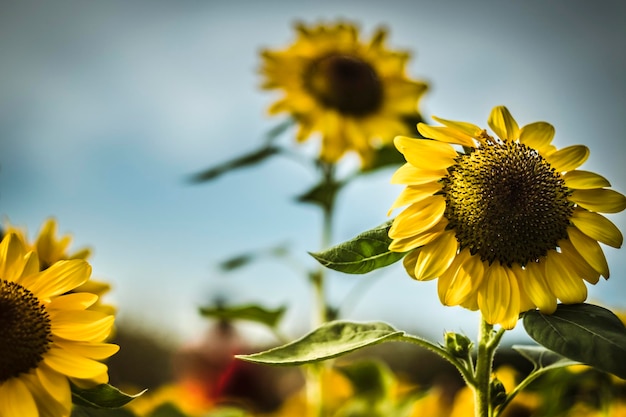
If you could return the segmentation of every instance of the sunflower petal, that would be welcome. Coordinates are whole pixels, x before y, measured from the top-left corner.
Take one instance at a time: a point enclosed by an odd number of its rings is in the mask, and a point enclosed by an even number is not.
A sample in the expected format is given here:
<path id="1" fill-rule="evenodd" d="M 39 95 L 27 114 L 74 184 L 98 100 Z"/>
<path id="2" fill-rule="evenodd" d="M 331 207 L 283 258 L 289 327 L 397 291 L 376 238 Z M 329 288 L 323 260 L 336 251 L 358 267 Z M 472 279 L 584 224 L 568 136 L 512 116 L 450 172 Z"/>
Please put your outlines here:
<path id="1" fill-rule="evenodd" d="M 416 279 L 423 281 L 430 280 L 436 278 L 447 269 L 456 255 L 458 247 L 458 243 L 456 239 L 454 231 L 443 232 L 439 237 L 423 247 L 419 252 L 416 263 L 415 270 Z"/>
<path id="2" fill-rule="evenodd" d="M 588 210 L 603 213 L 617 213 L 623 211 L 626 207 L 626 197 L 622 194 L 616 191 L 609 189 L 591 189 L 589 190 L 574 190 L 570 196 L 569 200 Z"/>
<path id="3" fill-rule="evenodd" d="M 97 295 L 89 293 L 72 293 L 53 298 L 46 308 L 52 315 L 54 311 L 61 310 L 84 310 L 94 304 L 98 299 Z"/>
<path id="4" fill-rule="evenodd" d="M 527 264 L 525 270 L 522 269 L 523 277 L 519 277 L 518 282 L 520 282 L 522 289 L 534 304 L 538 307 L 540 311 L 546 314 L 551 314 L 557 309 L 557 301 L 555 296 L 550 289 L 546 280 L 545 271 L 545 260 L 538 262 L 531 262 Z"/>
<path id="5" fill-rule="evenodd" d="M 66 376 L 55 371 L 50 368 L 44 363 L 40 363 L 36 369 L 35 374 L 39 383 L 52 398 L 62 405 L 69 405 L 72 401 L 70 388 L 68 380 Z"/>
<path id="6" fill-rule="evenodd" d="M 415 274 L 415 268 L 420 249 L 417 249 L 412 251 L 406 255 L 403 259 L 403 267 L 404 265 L 406 271 L 410 277 L 417 280 L 417 278 Z"/>
<path id="7" fill-rule="evenodd" d="M 591 267 L 607 279 L 609 278 L 609 267 L 602 249 L 597 241 L 587 236 L 575 227 L 569 227 L 567 230 L 569 239 L 576 250 Z"/>
<path id="8" fill-rule="evenodd" d="M 432 195 L 441 190 L 442 186 L 441 182 L 432 182 L 421 185 L 409 186 L 404 188 L 389 210 L 388 214 L 389 216 L 394 209 L 410 204 L 415 203 L 423 199 Z"/>
<path id="9" fill-rule="evenodd" d="M 418 185 L 438 181 L 447 175 L 447 170 L 444 169 L 440 170 L 426 170 L 417 168 L 409 163 L 406 163 L 395 171 L 390 182 L 393 184 L 397 184 Z"/>
<path id="10" fill-rule="evenodd" d="M 17 234 L 13 233 L 8 233 L 2 240 L 0 244 L 0 277 L 7 281 L 16 281 L 22 274 L 25 262 L 26 250 L 24 244 Z"/>
<path id="11" fill-rule="evenodd" d="M 43 358 L 44 363 L 57 372 L 70 377 L 85 379 L 90 379 L 98 376 L 107 371 L 107 366 L 100 362 L 90 359 L 70 354 L 59 348 L 57 348 L 53 345 Z"/>
<path id="12" fill-rule="evenodd" d="M 579 277 L 592 284 L 595 284 L 599 281 L 600 273 L 593 268 L 579 253 L 568 239 L 563 239 L 558 242 L 561 252 L 561 253 L 569 266 L 574 269 Z"/>
<path id="13" fill-rule="evenodd" d="M 543 154 L 544 157 L 557 172 L 562 172 L 574 170 L 584 163 L 587 159 L 590 153 L 588 147 L 581 145 L 573 145 L 548 154 Z"/>
<path id="14" fill-rule="evenodd" d="M 482 261 L 477 257 L 471 255 L 468 250 L 464 250 L 455 258 L 452 264 L 439 278 L 438 286 L 439 296 L 443 305 L 458 305 L 464 302 L 470 295 L 474 294 L 482 279 L 484 272 Z"/>
<path id="15" fill-rule="evenodd" d="M 563 177 L 566 186 L 572 189 L 589 189 L 610 187 L 610 184 L 608 180 L 600 175 L 593 172 L 580 170 L 573 170 L 565 173 Z"/>
<path id="16" fill-rule="evenodd" d="M 427 138 L 430 138 L 440 142 L 452 144 L 457 144 L 474 148 L 475 144 L 472 137 L 458 130 L 448 127 L 432 126 L 422 123 L 418 124 L 418 130 L 420 134 Z"/>
<path id="17" fill-rule="evenodd" d="M 114 344 L 104 343 L 80 342 L 70 341 L 56 338 L 54 341 L 55 344 L 66 351 L 78 356 L 80 356 L 92 359 L 101 360 L 108 358 L 119 351 L 119 346 Z"/>
<path id="18" fill-rule="evenodd" d="M 499 262 L 497 260 L 485 270 L 486 275 L 478 292 L 478 305 L 483 316 L 486 321 L 491 324 L 496 324 L 506 319 L 508 307 L 509 303 L 513 302 L 511 295 L 512 290 L 509 278 L 505 268 L 501 266 Z"/>
<path id="19" fill-rule="evenodd" d="M 396 136 L 394 140 L 394 144 L 399 151 L 403 154 L 409 163 L 418 168 L 429 170 L 439 170 L 447 168 L 455 163 L 455 159 L 458 155 L 454 148 L 449 144 L 431 140 L 410 138 L 403 136 Z"/>
<path id="20" fill-rule="evenodd" d="M 609 220 L 600 214 L 580 209 L 575 209 L 570 219 L 573 224 L 582 232 L 593 239 L 613 247 L 616 248 L 620 248 L 623 242 L 623 236 L 620 230 Z"/>
<path id="21" fill-rule="evenodd" d="M 482 132 L 481 128 L 471 123 L 458 121 L 454 121 L 432 116 L 433 119 L 447 127 L 460 132 L 466 136 L 470 142 L 469 146 L 473 146 L 473 142 L 470 140 Z M 462 143 L 459 144 L 463 145 Z"/>
<path id="22" fill-rule="evenodd" d="M 543 151 L 551 144 L 555 134 L 555 129 L 551 124 L 544 122 L 536 122 L 524 126 L 520 129 L 519 136 L 519 142 L 536 150 Z"/>
<path id="23" fill-rule="evenodd" d="M 404 238 L 394 239 L 389 246 L 389 250 L 395 252 L 405 252 L 427 244 L 431 242 L 436 238 L 444 231 L 446 226 L 448 223 L 447 219 L 443 217 L 440 222 L 431 228 L 415 235 Z"/>
<path id="24" fill-rule="evenodd" d="M 39 416 L 38 408 L 32 395 L 23 381 L 19 378 L 11 378 L 0 384 L 0 397 L 3 401 L 0 401 L 0 416 L 7 417 L 20 417 L 24 416 L 35 417 Z"/>
<path id="25" fill-rule="evenodd" d="M 69 260 L 65 261 L 59 261 L 53 264 L 52 266 L 38 274 L 28 276 L 21 281 L 21 284 L 28 288 L 42 300 L 46 300 L 74 289 L 88 280 L 91 273 L 91 267 L 85 260 Z"/>
<path id="26" fill-rule="evenodd" d="M 391 227 L 388 232 L 388 236 L 393 239 L 411 237 L 426 231 L 437 224 L 442 219 L 446 204 L 445 199 L 441 196 L 437 195 L 420 201 L 409 206 L 395 218 Z"/>
<path id="27" fill-rule="evenodd" d="M 88 310 L 67 310 L 57 312 L 54 317 L 51 324 L 51 330 L 53 334 L 64 339 L 79 341 L 85 341 L 98 342 L 102 341 L 110 334 L 114 321 L 114 317 L 100 312 Z"/>
<path id="28" fill-rule="evenodd" d="M 497 106 L 492 109 L 488 120 L 488 124 L 496 135 L 503 140 L 515 141 L 519 136 L 519 128 L 517 123 L 509 111 L 505 106 Z"/>
<path id="29" fill-rule="evenodd" d="M 559 253 L 555 251 L 550 251 L 546 257 L 546 275 L 548 284 L 556 297 L 566 304 L 582 303 L 587 297 L 587 289 L 582 279 L 576 276 L 566 262 L 565 258 Z"/>

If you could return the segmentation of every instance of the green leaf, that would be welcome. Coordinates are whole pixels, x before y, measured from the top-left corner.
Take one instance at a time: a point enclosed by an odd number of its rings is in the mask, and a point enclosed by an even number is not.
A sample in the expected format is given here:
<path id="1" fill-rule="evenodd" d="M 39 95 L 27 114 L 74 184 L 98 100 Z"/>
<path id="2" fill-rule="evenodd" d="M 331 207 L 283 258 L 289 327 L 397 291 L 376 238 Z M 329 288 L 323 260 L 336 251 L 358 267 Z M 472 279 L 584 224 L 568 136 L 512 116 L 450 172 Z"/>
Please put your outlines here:
<path id="1" fill-rule="evenodd" d="M 245 417 L 251 415 L 241 409 L 233 407 L 219 407 L 209 412 L 205 417 Z"/>
<path id="2" fill-rule="evenodd" d="M 323 251 L 309 254 L 312 256 L 325 267 L 338 271 L 351 274 L 364 274 L 379 268 L 385 267 L 398 261 L 404 257 L 405 253 L 393 252 L 388 249 L 389 245 L 392 241 L 388 236 L 388 231 L 393 221 L 389 221 L 379 226 L 362 233 L 350 240 L 339 244 Z"/>
<path id="3" fill-rule="evenodd" d="M 190 182 L 195 183 L 200 183 L 212 180 L 230 171 L 254 165 L 263 161 L 268 158 L 281 152 L 279 147 L 268 145 L 259 149 L 239 157 L 223 163 L 193 175 L 189 179 Z"/>
<path id="4" fill-rule="evenodd" d="M 146 390 L 134 395 L 124 393 L 117 388 L 107 384 L 102 384 L 92 388 L 86 389 L 80 388 L 72 384 L 71 387 L 73 404 L 94 408 L 118 408 L 125 405 L 135 398 L 143 394 Z"/>
<path id="5" fill-rule="evenodd" d="M 269 256 L 276 257 L 285 257 L 288 253 L 288 249 L 284 246 L 278 246 L 267 249 L 265 249 L 252 252 L 242 253 L 227 259 L 219 263 L 220 270 L 231 271 L 243 267 L 260 258 Z"/>
<path id="6" fill-rule="evenodd" d="M 385 323 L 380 322 L 364 323 L 359 323 L 344 321 L 333 321 L 325 324 L 301 338 L 285 345 L 262 352 L 248 355 L 237 355 L 236 357 L 246 361 L 274 365 L 298 365 L 326 360 L 369 346 L 392 340 L 405 333 L 397 330 Z"/>
<path id="7" fill-rule="evenodd" d="M 362 360 L 364 361 L 352 362 L 343 366 L 336 368 L 349 379 L 354 389 L 354 394 L 358 396 L 363 396 L 370 400 L 380 400 L 389 396 L 394 379 L 391 370 L 382 362 L 378 360 Z"/>
<path id="8" fill-rule="evenodd" d="M 512 349 L 519 353 L 534 365 L 535 370 L 537 370 L 551 366 L 552 367 L 557 367 L 575 365 L 581 363 L 569 359 L 559 354 L 541 346 L 512 345 Z"/>
<path id="9" fill-rule="evenodd" d="M 402 153 L 399 152 L 395 146 L 391 143 L 392 144 L 387 144 L 377 149 L 372 162 L 369 166 L 365 166 L 360 173 L 370 173 L 375 171 L 381 169 L 389 167 L 402 165 L 406 162 L 405 158 Z"/>
<path id="10" fill-rule="evenodd" d="M 187 415 L 182 412 L 177 406 L 173 404 L 168 402 L 169 403 L 162 404 L 157 407 L 150 413 L 148 417 L 187 417 Z"/>
<path id="11" fill-rule="evenodd" d="M 531 311 L 524 313 L 523 322 L 527 333 L 540 344 L 570 359 L 590 365 L 604 371 L 612 373 L 626 379 L 626 328 L 619 318 L 610 311 L 604 308 L 589 304 L 578 304 L 570 305 L 560 304 L 552 315 L 543 314 L 538 311 Z"/>
<path id="12" fill-rule="evenodd" d="M 200 314 L 206 317 L 227 320 L 240 320 L 251 321 L 261 323 L 273 328 L 277 326 L 278 322 L 280 321 L 286 310 L 286 307 L 282 306 L 274 310 L 270 310 L 256 305 L 242 305 L 244 306 L 226 307 L 200 307 Z"/>
<path id="13" fill-rule="evenodd" d="M 85 407 L 77 405 L 73 405 L 71 413 L 71 417 L 137 417 L 130 410 L 123 408 L 107 409 L 109 408 L 97 408 Z"/>
<path id="14" fill-rule="evenodd" d="M 324 181 L 313 187 L 308 191 L 295 198 L 298 202 L 314 204 L 329 209 L 333 207 L 336 195 L 343 185 L 341 182 L 330 182 Z"/>

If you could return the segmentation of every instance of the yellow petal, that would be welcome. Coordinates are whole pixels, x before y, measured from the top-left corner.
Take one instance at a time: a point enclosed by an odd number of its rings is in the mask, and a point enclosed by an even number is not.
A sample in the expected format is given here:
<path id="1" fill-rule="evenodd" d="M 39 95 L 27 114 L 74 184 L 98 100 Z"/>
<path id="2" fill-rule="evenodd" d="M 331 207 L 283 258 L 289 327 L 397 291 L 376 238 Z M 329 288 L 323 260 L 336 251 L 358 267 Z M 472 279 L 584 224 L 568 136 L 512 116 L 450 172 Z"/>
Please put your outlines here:
<path id="1" fill-rule="evenodd" d="M 448 223 L 447 219 L 443 217 L 440 222 L 431 228 L 421 233 L 404 238 L 396 239 L 395 238 L 389 246 L 389 250 L 395 252 L 405 252 L 427 244 L 431 242 L 436 238 L 444 231 L 446 226 Z"/>
<path id="2" fill-rule="evenodd" d="M 388 215 L 390 215 L 393 210 L 400 207 L 417 202 L 432 195 L 441 190 L 442 186 L 442 182 L 432 182 L 421 185 L 413 185 L 405 187 L 404 189 L 395 201 L 389 210 Z"/>
<path id="3" fill-rule="evenodd" d="M 506 318 L 509 304 L 513 302 L 511 295 L 512 290 L 509 278 L 505 268 L 500 265 L 499 261 L 495 261 L 493 264 L 486 268 L 485 275 L 481 286 L 478 292 L 478 304 L 481 312 L 488 323 L 493 324 L 499 323 Z"/>
<path id="4" fill-rule="evenodd" d="M 469 147 L 474 147 L 475 144 L 471 136 L 469 136 L 457 130 L 447 127 L 431 126 L 421 123 L 418 126 L 418 130 L 424 137 L 433 139 L 437 141 L 452 144 L 457 144 Z"/>
<path id="5" fill-rule="evenodd" d="M 439 170 L 447 168 L 455 163 L 455 159 L 458 155 L 454 148 L 448 144 L 432 140 L 411 138 L 403 136 L 396 136 L 394 140 L 394 144 L 399 151 L 403 154 L 409 163 L 418 168 L 428 170 Z"/>
<path id="6" fill-rule="evenodd" d="M 424 281 L 436 278 L 447 269 L 456 255 L 458 247 L 458 243 L 456 239 L 454 231 L 449 231 L 441 234 L 439 237 L 423 247 L 419 252 L 416 263 L 415 270 L 416 279 Z"/>
<path id="7" fill-rule="evenodd" d="M 523 144 L 539 151 L 546 149 L 551 143 L 555 134 L 555 129 L 551 124 L 544 122 L 536 122 L 524 126 L 520 129 L 519 136 L 519 141 Z"/>
<path id="8" fill-rule="evenodd" d="M 573 224 L 582 232 L 593 239 L 613 247 L 617 248 L 621 247 L 623 240 L 623 236 L 620 230 L 609 220 L 600 214 L 581 209 L 575 209 L 570 219 Z"/>
<path id="9" fill-rule="evenodd" d="M 403 259 L 403 267 L 404 265 L 406 271 L 409 275 L 409 276 L 414 279 L 418 279 L 417 278 L 415 274 L 415 267 L 419 253 L 419 249 L 412 251 L 406 255 Z"/>
<path id="10" fill-rule="evenodd" d="M 541 260 L 540 262 L 531 262 L 526 265 L 525 270 L 522 271 L 523 275 L 518 281 L 521 285 L 522 289 L 534 304 L 542 313 L 551 314 L 557 309 L 557 302 L 556 297 L 551 291 L 546 279 L 545 272 L 545 260 Z"/>
<path id="11" fill-rule="evenodd" d="M 438 195 L 423 200 L 413 204 L 408 207 L 395 218 L 387 236 L 393 239 L 410 237 L 423 232 L 429 229 L 435 225 L 442 219 L 445 208 L 445 200 L 442 196 Z"/>
<path id="12" fill-rule="evenodd" d="M 574 170 L 584 163 L 587 159 L 589 155 L 589 149 L 583 145 L 573 145 L 556 151 L 552 153 L 542 155 L 557 172 L 562 172 Z"/>
<path id="13" fill-rule="evenodd" d="M 104 343 L 80 342 L 71 341 L 55 338 L 54 343 L 65 351 L 75 355 L 93 359 L 102 360 L 110 357 L 119 351 L 119 346 L 114 344 Z"/>
<path id="14" fill-rule="evenodd" d="M 506 107 L 502 106 L 498 106 L 493 108 L 488 119 L 488 123 L 495 134 L 503 140 L 515 141 L 519 136 L 519 128 L 517 123 Z"/>
<path id="15" fill-rule="evenodd" d="M 0 384 L 0 416 L 5 417 L 38 417 L 39 413 L 33 396 L 24 383 L 20 378 L 11 378 Z"/>
<path id="16" fill-rule="evenodd" d="M 443 305 L 458 305 L 464 302 L 470 295 L 474 294 L 482 281 L 484 270 L 483 264 L 479 257 L 471 255 L 467 249 L 460 252 L 450 266 L 440 277 L 438 283 L 439 296 Z"/>
<path id="17" fill-rule="evenodd" d="M 471 139 L 477 136 L 482 132 L 481 128 L 471 123 L 458 121 L 454 121 L 432 116 L 433 119 L 442 124 L 454 130 L 461 132 L 464 136 L 468 138 L 469 142 L 468 146 L 473 146 Z M 458 143 L 462 145 L 464 143 Z"/>
<path id="18" fill-rule="evenodd" d="M 519 312 L 523 312 L 536 309 L 537 305 L 531 300 L 524 289 L 523 284 L 527 277 L 526 272 L 519 264 L 515 263 L 509 267 L 510 271 L 514 276 L 516 281 L 519 288 Z"/>
<path id="19" fill-rule="evenodd" d="M 86 341 L 99 342 L 104 340 L 110 333 L 114 321 L 114 317 L 99 312 L 88 310 L 68 310 L 66 311 L 57 311 L 51 318 L 51 330 L 53 334 L 64 339 L 79 341 Z"/>
<path id="20" fill-rule="evenodd" d="M 600 175 L 589 171 L 577 170 L 565 172 L 563 176 L 566 186 L 572 189 L 589 189 L 610 187 L 610 184 L 608 180 Z"/>
<path id="21" fill-rule="evenodd" d="M 575 227 L 569 227 L 567 230 L 569 239 L 576 250 L 591 267 L 607 279 L 609 278 L 609 268 L 604 254 L 600 246 L 597 241 L 589 237 L 580 231 Z"/>
<path id="22" fill-rule="evenodd" d="M 579 253 L 568 239 L 563 239 L 557 242 L 562 254 L 567 264 L 571 266 L 576 272 L 577 276 L 592 284 L 596 284 L 599 281 L 600 273 L 590 266 Z"/>
<path id="23" fill-rule="evenodd" d="M 0 277 L 7 281 L 16 281 L 22 274 L 25 263 L 26 249 L 21 239 L 14 233 L 8 233 L 2 240 L 0 244 Z"/>
<path id="24" fill-rule="evenodd" d="M 61 349 L 57 348 L 53 345 L 49 351 L 44 355 L 43 359 L 44 363 L 57 372 L 70 377 L 85 379 L 90 379 L 98 376 L 107 371 L 107 366 L 101 362 L 67 353 Z"/>
<path id="25" fill-rule="evenodd" d="M 91 273 L 91 267 L 85 260 L 69 260 L 56 262 L 52 266 L 38 274 L 31 275 L 23 279 L 21 283 L 42 300 L 46 300 L 74 289 L 88 280 Z"/>
<path id="26" fill-rule="evenodd" d="M 419 185 L 437 181 L 448 175 L 447 170 L 444 169 L 440 170 L 426 170 L 417 168 L 409 163 L 406 163 L 393 173 L 390 183 L 395 184 Z"/>
<path id="27" fill-rule="evenodd" d="M 562 255 L 555 251 L 549 251 L 546 257 L 546 275 L 548 284 L 554 295 L 564 303 L 569 304 L 581 303 L 587 298 L 587 289 L 582 279 L 576 276 L 573 270 L 565 261 Z"/>
<path id="28" fill-rule="evenodd" d="M 603 213 L 617 213 L 623 211 L 626 207 L 626 197 L 620 193 L 610 189 L 592 189 L 588 190 L 574 190 L 569 198 L 569 200 L 588 210 Z"/>
<path id="29" fill-rule="evenodd" d="M 35 374 L 39 383 L 52 398 L 62 405 L 64 405 L 69 408 L 69 406 L 72 402 L 70 387 L 67 377 L 49 368 L 45 363 L 41 362 L 36 369 Z"/>
<path id="30" fill-rule="evenodd" d="M 70 294 L 64 295 L 54 298 L 46 307 L 48 311 L 57 310 L 84 310 L 94 304 L 98 299 L 98 295 L 87 293 L 72 293 Z"/>

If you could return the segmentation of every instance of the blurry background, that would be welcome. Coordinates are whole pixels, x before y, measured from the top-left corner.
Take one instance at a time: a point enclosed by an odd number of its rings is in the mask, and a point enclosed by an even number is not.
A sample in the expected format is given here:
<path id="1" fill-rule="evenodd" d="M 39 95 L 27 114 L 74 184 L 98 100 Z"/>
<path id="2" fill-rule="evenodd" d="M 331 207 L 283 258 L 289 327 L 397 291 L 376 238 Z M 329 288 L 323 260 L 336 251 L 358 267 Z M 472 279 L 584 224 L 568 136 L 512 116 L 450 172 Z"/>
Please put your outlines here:
<path id="1" fill-rule="evenodd" d="M 0 9 L 0 216 L 35 235 L 46 218 L 55 216 L 61 233 L 72 233 L 74 249 L 90 245 L 95 277 L 111 282 L 114 288 L 108 299 L 119 307 L 119 320 L 152 329 L 178 343 L 200 337 L 207 325 L 196 310 L 222 296 L 230 303 L 258 302 L 270 307 L 289 306 L 284 329 L 293 338 L 308 330 L 310 299 L 308 282 L 278 260 L 265 259 L 227 274 L 216 266 L 227 257 L 284 244 L 309 268 L 317 265 L 305 252 L 319 250 L 321 218 L 317 208 L 295 204 L 293 198 L 315 184 L 314 174 L 279 156 L 250 169 L 237 171 L 206 184 L 191 185 L 189 175 L 259 147 L 265 133 L 283 119 L 268 119 L 265 109 L 278 95 L 259 90 L 259 51 L 263 48 L 280 49 L 294 41 L 293 22 L 313 23 L 346 18 L 359 24 L 366 40 L 379 24 L 390 28 L 389 48 L 411 50 L 410 77 L 426 80 L 432 86 L 421 102 L 422 115 L 469 121 L 484 127 L 491 107 L 506 104 L 521 125 L 544 119 L 556 126 L 556 147 L 585 143 L 592 153 L 584 168 L 604 174 L 618 191 L 626 193 L 624 121 L 626 117 L 626 3 L 620 0 L 591 2 L 585 0 L 465 1 L 234 1 L 160 0 L 58 1 L 2 1 Z M 439 305 L 435 282 L 415 283 L 398 264 L 370 276 L 330 275 L 329 298 L 337 306 L 358 283 L 367 280 L 371 286 L 346 314 L 350 319 L 387 321 L 400 328 L 439 339 L 444 328 L 474 336 L 478 314 Z M 385 221 L 387 210 L 401 189 L 388 184 L 392 169 L 358 180 L 340 194 L 333 241 L 338 243 Z M 613 277 L 591 288 L 589 300 L 616 309 L 626 309 L 626 262 L 623 252 L 605 247 Z M 626 215 L 608 216 L 625 231 Z M 514 330 L 508 340 L 525 338 L 522 328 Z M 288 144 L 294 132 L 286 131 L 284 141 Z"/>

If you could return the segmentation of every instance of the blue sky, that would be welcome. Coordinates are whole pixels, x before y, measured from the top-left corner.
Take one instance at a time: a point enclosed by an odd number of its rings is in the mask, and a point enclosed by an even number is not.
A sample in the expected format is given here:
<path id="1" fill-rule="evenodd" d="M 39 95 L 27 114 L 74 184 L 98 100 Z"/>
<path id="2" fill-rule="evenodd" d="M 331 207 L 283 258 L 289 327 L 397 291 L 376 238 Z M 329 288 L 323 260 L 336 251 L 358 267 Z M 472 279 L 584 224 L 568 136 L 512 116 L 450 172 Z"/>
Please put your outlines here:
<path id="1" fill-rule="evenodd" d="M 0 215 L 34 234 L 46 218 L 54 215 L 62 232 L 74 235 L 74 248 L 92 246 L 94 276 L 109 280 L 115 288 L 108 299 L 118 304 L 121 320 L 139 321 L 181 340 L 192 338 L 206 326 L 195 310 L 221 294 L 234 303 L 261 302 L 270 307 L 291 305 L 285 328 L 294 336 L 305 330 L 310 297 L 305 279 L 281 263 L 267 259 L 224 276 L 216 263 L 235 254 L 288 243 L 296 257 L 308 267 L 316 266 L 305 252 L 319 250 L 320 215 L 314 208 L 295 204 L 293 198 L 316 182 L 313 173 L 279 157 L 254 168 L 233 173 L 208 184 L 190 185 L 184 181 L 188 175 L 258 147 L 265 133 L 282 120 L 265 116 L 266 107 L 278 96 L 259 90 L 259 50 L 283 47 L 293 40 L 293 21 L 312 23 L 343 18 L 358 22 L 367 38 L 379 24 L 390 28 L 389 46 L 412 51 L 409 75 L 429 82 L 432 87 L 422 100 L 422 113 L 484 125 L 492 106 L 506 104 L 521 125 L 543 119 L 555 125 L 557 147 L 583 143 L 592 149 L 584 168 L 604 174 L 618 191 L 626 192 L 624 121 L 626 117 L 626 3 L 619 1 L 590 2 L 581 0 L 468 1 L 393 1 L 244 2 L 116 0 L 103 2 L 27 0 L 0 4 Z M 331 274 L 328 297 L 337 304 L 359 281 L 372 280 L 371 287 L 347 317 L 360 320 L 385 320 L 401 328 L 439 336 L 443 328 L 473 333 L 478 316 L 461 309 L 440 306 L 436 296 L 436 283 L 418 283 L 409 279 L 398 264 L 370 277 Z M 381 223 L 400 188 L 389 185 L 390 170 L 353 183 L 340 196 L 333 241 L 340 242 Z M 606 249 L 613 277 L 590 289 L 590 300 L 626 310 L 623 250 Z M 624 231 L 625 214 L 609 216 Z"/>

